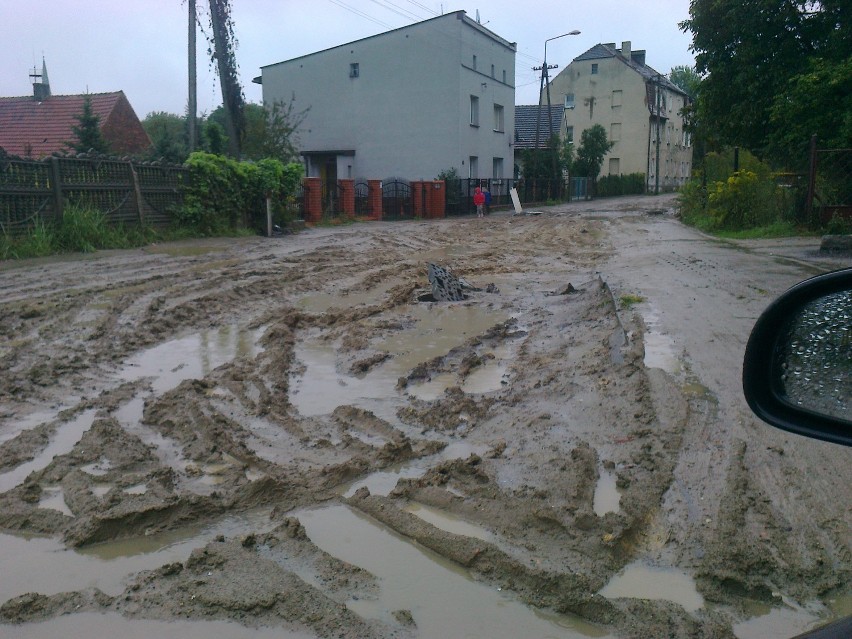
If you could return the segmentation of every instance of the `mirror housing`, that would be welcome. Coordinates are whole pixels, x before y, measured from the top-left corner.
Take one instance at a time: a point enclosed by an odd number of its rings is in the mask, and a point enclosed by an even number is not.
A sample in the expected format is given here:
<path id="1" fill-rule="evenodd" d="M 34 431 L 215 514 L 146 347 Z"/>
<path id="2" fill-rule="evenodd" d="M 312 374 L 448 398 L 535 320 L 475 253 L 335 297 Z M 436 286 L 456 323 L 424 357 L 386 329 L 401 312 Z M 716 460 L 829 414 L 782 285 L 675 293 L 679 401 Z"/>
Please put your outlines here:
<path id="1" fill-rule="evenodd" d="M 742 378 L 744 395 L 752 411 L 759 417 L 771 425 L 790 432 L 839 444 L 852 445 L 852 320 L 852 267 L 810 278 L 792 287 L 772 303 L 757 320 L 746 346 Z"/>

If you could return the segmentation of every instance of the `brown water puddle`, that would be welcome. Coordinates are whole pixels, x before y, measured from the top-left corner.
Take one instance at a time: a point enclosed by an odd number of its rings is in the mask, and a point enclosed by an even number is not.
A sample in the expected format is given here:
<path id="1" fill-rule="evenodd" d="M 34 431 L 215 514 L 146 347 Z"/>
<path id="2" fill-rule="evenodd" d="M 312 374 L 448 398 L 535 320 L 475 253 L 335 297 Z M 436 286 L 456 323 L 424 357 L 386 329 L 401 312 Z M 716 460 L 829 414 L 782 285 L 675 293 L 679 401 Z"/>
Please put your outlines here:
<path id="1" fill-rule="evenodd" d="M 502 311 L 477 304 L 420 304 L 405 308 L 405 314 L 390 318 L 406 322 L 408 327 L 375 344 L 376 349 L 389 353 L 391 357 L 361 377 L 338 370 L 337 346 L 312 336 L 300 341 L 295 348 L 296 358 L 306 366 L 304 372 L 291 377 L 291 401 L 301 415 L 310 416 L 329 414 L 340 405 L 352 405 L 375 412 L 378 416 L 392 419 L 400 396 L 396 386 L 399 377 L 406 375 L 417 365 L 448 353 L 452 349 L 508 318 L 507 314 Z M 505 372 L 495 363 L 495 369 L 483 373 L 483 379 L 473 381 L 485 387 L 500 386 L 494 381 L 495 375 L 499 379 Z"/>
<path id="2" fill-rule="evenodd" d="M 629 565 L 611 579 L 612 580 L 598 593 L 607 598 L 625 598 L 667 600 L 681 605 L 688 612 L 695 612 L 704 606 L 703 598 L 698 591 L 692 578 L 684 572 L 671 568 L 653 567 L 639 561 Z"/>
<path id="3" fill-rule="evenodd" d="M 22 464 L 10 471 L 0 474 L 0 492 L 5 492 L 21 484 L 30 473 L 45 468 L 52 460 L 54 456 L 68 454 L 91 426 L 94 420 L 96 411 L 92 408 L 81 413 L 71 420 L 60 425 L 47 446 L 36 456 L 30 461 Z"/>
<path id="4" fill-rule="evenodd" d="M 508 639 L 546 637 L 573 639 L 584 637 L 604 637 L 608 634 L 599 627 L 572 616 L 536 611 L 521 604 L 508 593 L 472 580 L 465 570 L 344 506 L 332 507 L 297 513 L 311 540 L 326 552 L 369 571 L 380 579 L 382 587 L 378 600 L 349 600 L 346 605 L 364 618 L 387 619 L 391 610 L 410 610 L 421 639 L 444 639 L 448 637 L 488 637 L 492 639 Z"/>

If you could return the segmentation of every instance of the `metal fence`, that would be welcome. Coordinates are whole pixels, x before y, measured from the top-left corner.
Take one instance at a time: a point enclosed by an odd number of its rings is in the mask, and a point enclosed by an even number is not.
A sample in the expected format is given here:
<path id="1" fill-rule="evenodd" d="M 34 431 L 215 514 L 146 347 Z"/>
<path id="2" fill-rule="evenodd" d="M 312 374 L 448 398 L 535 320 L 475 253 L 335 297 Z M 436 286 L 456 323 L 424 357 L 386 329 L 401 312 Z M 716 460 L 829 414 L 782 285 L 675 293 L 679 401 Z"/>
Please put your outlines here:
<path id="1" fill-rule="evenodd" d="M 852 220 L 852 149 L 816 149 L 816 137 L 811 139 L 810 164 L 806 202 L 806 211 L 808 219 L 826 225 L 834 216 Z"/>
<path id="2" fill-rule="evenodd" d="M 144 224 L 161 226 L 170 223 L 173 209 L 183 203 L 183 186 L 188 178 L 188 170 L 182 166 L 147 164 L 101 157 L 53 157 L 40 161 L 25 160 L 8 156 L 0 156 L 0 232 L 9 235 L 21 234 L 39 224 L 49 224 L 60 220 L 67 206 L 83 206 L 96 209 L 105 215 L 107 222 L 115 224 Z"/>
<path id="3" fill-rule="evenodd" d="M 487 190 L 490 197 L 490 204 L 488 208 L 505 208 L 514 206 L 510 195 L 511 189 L 516 189 L 521 204 L 543 203 L 552 201 L 565 202 L 577 199 L 591 199 L 591 186 L 589 178 L 572 178 L 568 180 L 556 180 L 512 179 L 468 179 L 450 180 L 446 181 L 447 202 L 446 211 L 447 215 L 466 215 L 475 213 L 475 206 L 473 202 L 473 196 L 477 187 Z"/>

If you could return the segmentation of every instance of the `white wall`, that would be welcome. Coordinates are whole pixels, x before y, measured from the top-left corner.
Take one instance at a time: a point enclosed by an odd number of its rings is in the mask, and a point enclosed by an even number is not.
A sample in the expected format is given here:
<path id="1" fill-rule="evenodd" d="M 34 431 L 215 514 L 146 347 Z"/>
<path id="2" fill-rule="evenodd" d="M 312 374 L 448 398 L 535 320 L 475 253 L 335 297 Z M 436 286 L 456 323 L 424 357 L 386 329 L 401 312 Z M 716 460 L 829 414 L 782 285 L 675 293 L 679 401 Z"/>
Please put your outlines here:
<path id="1" fill-rule="evenodd" d="M 353 164 L 353 177 L 383 179 L 394 175 L 414 179 L 433 179 L 442 170 L 455 166 L 463 176 L 467 174 L 461 162 L 471 155 L 479 155 L 490 176 L 492 157 L 510 157 L 514 119 L 514 45 L 496 38 L 489 32 L 458 12 L 285 62 L 262 67 L 264 103 L 294 99 L 295 111 L 310 108 L 299 133 L 300 149 L 307 152 L 355 151 L 355 157 L 338 159 L 338 177 L 346 177 L 346 165 Z M 504 105 L 505 133 L 493 133 L 493 102 Z M 480 128 L 469 126 L 470 94 L 480 96 Z M 351 63 L 358 63 L 358 78 L 350 77 Z M 477 71 L 472 68 L 473 54 L 477 56 Z M 489 76 L 494 63 L 496 79 Z M 508 83 L 501 83 L 504 68 Z"/>

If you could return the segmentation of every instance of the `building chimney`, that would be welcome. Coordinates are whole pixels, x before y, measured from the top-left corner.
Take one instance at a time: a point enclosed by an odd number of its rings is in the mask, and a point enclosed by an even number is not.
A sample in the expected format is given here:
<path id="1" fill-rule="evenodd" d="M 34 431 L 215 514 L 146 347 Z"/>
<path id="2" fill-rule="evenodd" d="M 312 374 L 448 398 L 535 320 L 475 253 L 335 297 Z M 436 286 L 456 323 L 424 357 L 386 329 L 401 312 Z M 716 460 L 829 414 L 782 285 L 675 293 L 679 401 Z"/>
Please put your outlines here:
<path id="1" fill-rule="evenodd" d="M 41 74 L 36 73 L 35 68 L 30 76 L 34 80 L 33 85 L 33 91 L 34 99 L 40 102 L 45 100 L 51 96 L 49 81 L 46 67 L 46 63 L 43 57 L 43 65 Z M 40 80 L 37 83 L 36 79 Z"/>
<path id="2" fill-rule="evenodd" d="M 631 41 L 623 41 L 621 49 L 621 55 L 630 61 L 631 58 Z"/>

